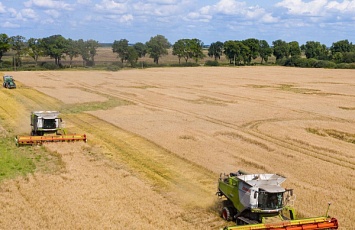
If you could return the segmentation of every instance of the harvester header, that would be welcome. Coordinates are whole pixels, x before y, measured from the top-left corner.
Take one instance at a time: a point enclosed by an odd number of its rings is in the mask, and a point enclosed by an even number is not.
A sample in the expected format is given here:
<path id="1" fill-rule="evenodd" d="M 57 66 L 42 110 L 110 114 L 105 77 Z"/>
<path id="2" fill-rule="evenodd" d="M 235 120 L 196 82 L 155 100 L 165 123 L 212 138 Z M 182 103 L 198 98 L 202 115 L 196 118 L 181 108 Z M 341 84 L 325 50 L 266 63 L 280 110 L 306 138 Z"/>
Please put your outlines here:
<path id="1" fill-rule="evenodd" d="M 31 132 L 30 136 L 17 136 L 15 139 L 17 145 L 26 145 L 41 144 L 47 142 L 64 142 L 83 141 L 87 141 L 86 134 L 67 134 L 66 131 L 62 125 L 62 118 L 59 117 L 60 112 L 56 111 L 33 111 L 30 116 Z"/>

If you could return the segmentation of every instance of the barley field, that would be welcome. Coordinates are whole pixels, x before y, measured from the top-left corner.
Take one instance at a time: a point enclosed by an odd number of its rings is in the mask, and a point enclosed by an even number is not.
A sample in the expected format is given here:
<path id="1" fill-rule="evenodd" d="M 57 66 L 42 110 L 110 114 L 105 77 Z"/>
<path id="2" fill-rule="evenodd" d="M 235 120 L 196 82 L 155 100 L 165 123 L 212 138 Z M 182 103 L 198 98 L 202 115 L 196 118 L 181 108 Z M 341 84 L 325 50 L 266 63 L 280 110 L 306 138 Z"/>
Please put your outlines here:
<path id="1" fill-rule="evenodd" d="M 240 169 L 254 173 L 277 173 L 286 177 L 285 187 L 294 189 L 296 196 L 294 205 L 300 217 L 312 217 L 325 215 L 328 202 L 332 203 L 328 214 L 337 218 L 342 229 L 355 229 L 353 216 L 355 189 L 355 72 L 351 70 L 263 67 L 208 67 L 136 69 L 113 72 L 103 71 L 70 71 L 6 72 L 14 77 L 19 88 L 12 90 L 0 89 L 0 135 L 11 138 L 17 135 L 28 135 L 30 128 L 29 113 L 34 110 L 60 110 L 68 132 L 87 133 L 88 143 L 54 143 L 41 146 L 19 147 L 19 151 L 45 151 L 46 160 L 32 173 L 0 181 L 0 229 L 114 229 L 129 228 L 152 229 L 218 229 L 227 225 L 234 225 L 221 220 L 218 211 L 219 201 L 215 194 L 220 173 L 234 172 Z"/>

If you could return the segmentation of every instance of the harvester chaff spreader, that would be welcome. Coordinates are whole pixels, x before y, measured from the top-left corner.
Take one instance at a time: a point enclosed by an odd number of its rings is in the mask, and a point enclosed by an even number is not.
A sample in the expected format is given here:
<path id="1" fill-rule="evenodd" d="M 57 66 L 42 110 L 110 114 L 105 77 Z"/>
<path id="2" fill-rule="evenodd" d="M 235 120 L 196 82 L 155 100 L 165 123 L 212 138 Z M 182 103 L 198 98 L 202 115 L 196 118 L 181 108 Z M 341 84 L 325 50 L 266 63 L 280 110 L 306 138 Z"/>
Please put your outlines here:
<path id="1" fill-rule="evenodd" d="M 229 221 L 233 220 L 238 225 L 230 227 L 226 227 L 225 230 L 267 230 L 292 230 L 315 229 L 338 229 L 338 219 L 328 217 L 329 205 L 326 215 L 320 217 L 300 219 L 296 218 L 296 213 L 294 209 L 290 204 L 293 196 L 293 189 L 285 189 L 279 185 L 287 179 L 277 174 L 249 174 L 240 170 L 238 172 L 227 175 L 221 175 L 218 182 L 218 190 L 216 194 L 221 198 L 226 198 L 222 201 L 223 205 L 221 212 L 222 218 Z"/>
<path id="2" fill-rule="evenodd" d="M 41 144 L 45 142 L 64 142 L 83 141 L 87 141 L 86 134 L 67 134 L 65 130 L 62 126 L 62 118 L 59 117 L 59 111 L 33 111 L 30 118 L 31 122 L 31 136 L 16 136 L 15 140 L 17 146 L 26 145 Z"/>

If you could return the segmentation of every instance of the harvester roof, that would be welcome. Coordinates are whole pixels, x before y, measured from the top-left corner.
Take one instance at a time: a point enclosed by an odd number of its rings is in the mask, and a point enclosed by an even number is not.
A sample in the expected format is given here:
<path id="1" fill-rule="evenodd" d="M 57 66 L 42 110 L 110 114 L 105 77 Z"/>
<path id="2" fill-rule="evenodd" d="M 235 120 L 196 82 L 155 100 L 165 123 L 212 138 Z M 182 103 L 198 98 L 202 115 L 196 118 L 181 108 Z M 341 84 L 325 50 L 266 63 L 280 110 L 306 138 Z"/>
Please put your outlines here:
<path id="1" fill-rule="evenodd" d="M 31 113 L 35 115 L 35 116 L 47 119 L 53 119 L 58 118 L 59 114 L 59 112 L 57 111 L 34 111 Z"/>
<path id="2" fill-rule="evenodd" d="M 280 187 L 281 183 L 282 183 L 287 179 L 277 174 L 248 174 L 246 175 L 241 175 L 237 176 L 238 179 L 254 187 L 258 187 L 265 190 L 265 191 L 274 192 L 284 192 L 285 190 L 284 188 Z"/>

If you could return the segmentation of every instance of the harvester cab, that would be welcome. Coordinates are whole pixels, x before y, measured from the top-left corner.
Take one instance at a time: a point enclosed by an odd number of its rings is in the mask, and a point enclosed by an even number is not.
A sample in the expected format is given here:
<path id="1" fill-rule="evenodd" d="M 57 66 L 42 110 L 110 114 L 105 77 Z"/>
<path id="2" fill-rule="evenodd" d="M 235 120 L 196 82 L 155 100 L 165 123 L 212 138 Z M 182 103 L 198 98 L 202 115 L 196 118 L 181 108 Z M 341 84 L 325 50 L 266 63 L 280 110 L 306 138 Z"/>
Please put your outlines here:
<path id="1" fill-rule="evenodd" d="M 16 85 L 12 76 L 6 75 L 4 75 L 3 78 L 3 87 L 10 89 L 16 88 Z"/>
<path id="2" fill-rule="evenodd" d="M 225 198 L 222 203 L 223 205 L 221 212 L 221 216 L 226 220 L 231 221 L 232 220 L 236 222 L 237 226 L 226 228 L 229 229 L 273 229 L 273 227 L 279 229 L 299 229 L 303 229 L 307 226 L 307 229 L 335 229 L 339 227 L 336 218 L 329 218 L 328 216 L 305 219 L 297 219 L 295 210 L 291 205 L 293 194 L 293 189 L 285 189 L 280 185 L 287 179 L 277 174 L 249 174 L 240 170 L 235 173 L 230 173 L 229 175 L 221 174 L 218 184 L 218 190 L 216 194 L 221 198 Z"/>
<path id="3" fill-rule="evenodd" d="M 61 125 L 62 120 L 59 116 L 59 112 L 55 111 L 33 111 L 30 118 L 32 130 L 31 131 L 31 136 L 39 136 L 48 135 L 48 134 L 52 135 L 54 134 L 59 135 L 60 131 L 65 133 L 65 131 L 62 127 L 62 123 Z"/>
<path id="4" fill-rule="evenodd" d="M 78 141 L 82 140 L 86 142 L 87 139 L 85 134 L 67 134 L 62 124 L 62 118 L 59 117 L 59 111 L 33 111 L 30 116 L 31 132 L 31 136 L 17 136 L 15 140 L 17 145 L 41 144 L 45 142 L 63 142 Z"/>

